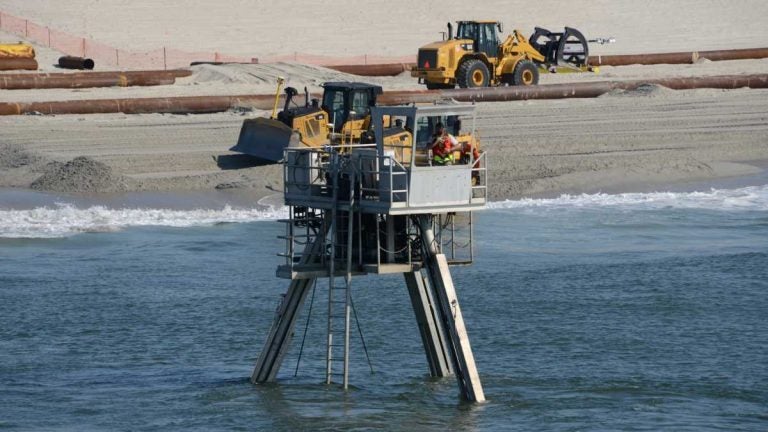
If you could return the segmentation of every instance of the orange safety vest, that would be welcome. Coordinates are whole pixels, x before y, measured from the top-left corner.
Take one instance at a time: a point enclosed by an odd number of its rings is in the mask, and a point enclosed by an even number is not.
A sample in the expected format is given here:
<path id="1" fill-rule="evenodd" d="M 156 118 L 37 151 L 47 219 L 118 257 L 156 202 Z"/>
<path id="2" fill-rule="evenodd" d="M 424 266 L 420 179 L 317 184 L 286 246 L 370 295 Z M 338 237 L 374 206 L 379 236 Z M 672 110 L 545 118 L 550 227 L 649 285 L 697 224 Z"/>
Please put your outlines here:
<path id="1" fill-rule="evenodd" d="M 442 142 L 433 147 L 433 158 L 436 163 L 441 164 L 453 163 L 454 160 L 452 152 L 450 151 L 453 146 L 451 141 L 450 136 L 446 135 L 442 137 Z"/>

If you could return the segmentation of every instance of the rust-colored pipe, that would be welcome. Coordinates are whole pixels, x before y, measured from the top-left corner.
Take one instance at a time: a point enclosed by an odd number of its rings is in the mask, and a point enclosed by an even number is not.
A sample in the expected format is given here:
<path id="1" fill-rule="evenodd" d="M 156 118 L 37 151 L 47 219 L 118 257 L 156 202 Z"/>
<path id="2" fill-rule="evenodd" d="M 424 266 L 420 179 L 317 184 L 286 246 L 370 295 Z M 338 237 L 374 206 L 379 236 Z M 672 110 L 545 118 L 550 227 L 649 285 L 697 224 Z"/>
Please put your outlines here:
<path id="1" fill-rule="evenodd" d="M 624 55 L 590 56 L 589 60 L 589 64 L 593 66 L 620 66 L 636 64 L 648 65 L 659 64 L 689 64 L 694 63 L 699 59 L 705 58 L 713 61 L 732 60 L 755 59 L 768 58 L 768 48 L 752 48 L 748 49 L 722 50 L 663 53 L 649 54 Z"/>
<path id="2" fill-rule="evenodd" d="M 148 86 L 173 84 L 176 77 L 190 76 L 192 72 L 188 70 L 172 70 L 168 71 L 137 71 L 115 72 L 86 72 L 68 73 L 22 74 L 6 74 L 0 75 L 0 89 L 16 90 L 21 89 L 66 88 L 80 88 L 125 86 Z"/>
<path id="3" fill-rule="evenodd" d="M 237 106 L 247 106 L 259 109 L 271 109 L 274 103 L 275 95 L 243 95 L 239 96 L 202 96 L 180 97 L 88 100 L 45 102 L 15 103 L 0 103 L 0 115 L 16 115 L 37 113 L 46 114 L 80 114 L 113 113 L 121 112 L 127 114 L 162 113 L 187 114 L 194 113 L 209 113 L 225 111 Z"/>
<path id="4" fill-rule="evenodd" d="M 589 64 L 593 66 L 620 66 L 636 64 L 646 65 L 663 64 L 688 64 L 695 63 L 698 59 L 705 58 L 712 61 L 753 59 L 768 58 L 768 48 L 750 48 L 748 49 L 718 50 L 685 52 L 620 55 L 590 56 Z M 413 62 L 381 65 L 351 65 L 329 66 L 325 67 L 347 73 L 363 76 L 393 76 L 409 70 L 416 66 Z"/>
<path id="5" fill-rule="evenodd" d="M 654 79 L 648 80 L 597 82 L 530 86 L 518 86 L 487 88 L 431 91 L 424 90 L 414 91 L 385 92 L 377 98 L 377 102 L 386 105 L 393 105 L 415 103 L 431 103 L 450 98 L 462 102 L 494 102 L 537 99 L 586 98 L 596 97 L 615 89 L 632 90 L 646 84 L 654 84 L 677 90 L 704 88 L 732 89 L 745 87 L 754 88 L 768 88 L 768 73 L 757 75 L 740 75 Z"/>
<path id="6" fill-rule="evenodd" d="M 731 89 L 746 87 L 753 88 L 768 88 L 768 73 L 758 75 L 738 75 L 685 78 L 670 78 L 647 80 L 580 83 L 531 86 L 519 86 L 488 88 L 428 91 L 424 90 L 385 92 L 376 99 L 382 105 L 395 105 L 415 103 L 430 103 L 448 99 L 466 102 L 492 102 L 537 99 L 586 98 L 595 97 L 615 89 L 633 90 L 645 84 L 655 84 L 674 89 L 712 88 Z M 44 114 L 79 114 L 123 112 L 127 114 L 146 113 L 176 113 L 180 114 L 221 112 L 240 105 L 267 110 L 272 108 L 274 101 L 274 95 L 242 95 L 238 96 L 209 96 L 97 100 L 21 103 L 0 103 L 0 115 L 11 115 L 26 114 L 38 112 Z"/>
<path id="7" fill-rule="evenodd" d="M 410 65 L 401 63 L 392 63 L 390 64 L 353 65 L 338 65 L 324 66 L 327 68 L 350 74 L 361 76 L 396 76 L 410 69 Z"/>
<path id="8" fill-rule="evenodd" d="M 36 60 L 31 58 L 4 58 L 0 60 L 0 71 L 15 70 L 38 70 L 38 64 Z"/>

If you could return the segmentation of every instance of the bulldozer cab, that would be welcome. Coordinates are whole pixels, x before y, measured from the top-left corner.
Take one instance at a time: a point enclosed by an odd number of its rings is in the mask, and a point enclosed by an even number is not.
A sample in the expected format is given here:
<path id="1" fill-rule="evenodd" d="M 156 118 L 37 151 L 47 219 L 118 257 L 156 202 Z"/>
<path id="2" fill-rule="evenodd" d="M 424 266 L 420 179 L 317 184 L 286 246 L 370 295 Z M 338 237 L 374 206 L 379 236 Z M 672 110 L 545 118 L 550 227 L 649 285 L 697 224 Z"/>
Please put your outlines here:
<path id="1" fill-rule="evenodd" d="M 299 93 L 291 87 L 286 88 L 285 106 L 276 119 L 259 117 L 244 120 L 237 144 L 229 150 L 260 158 L 272 162 L 282 161 L 286 147 L 317 147 L 328 144 L 341 144 L 358 142 L 370 123 L 370 110 L 376 103 L 376 97 L 383 92 L 380 86 L 356 82 L 330 82 L 323 85 L 324 91 L 321 108 L 316 100 L 310 100 L 305 88 L 306 100 L 304 106 L 296 105 L 292 99 Z"/>
<path id="2" fill-rule="evenodd" d="M 458 23 L 456 39 L 473 40 L 473 51 L 480 53 L 484 53 L 487 57 L 492 58 L 497 57 L 499 46 L 499 39 L 497 29 L 501 30 L 501 24 L 493 21 L 459 21 Z"/>
<path id="3" fill-rule="evenodd" d="M 328 113 L 330 122 L 333 123 L 333 132 L 341 132 L 347 122 L 355 120 L 360 120 L 369 116 L 371 107 L 375 106 L 377 95 L 382 94 L 382 87 L 364 83 L 338 82 L 331 82 L 323 84 L 324 90 L 322 105 L 322 109 Z"/>

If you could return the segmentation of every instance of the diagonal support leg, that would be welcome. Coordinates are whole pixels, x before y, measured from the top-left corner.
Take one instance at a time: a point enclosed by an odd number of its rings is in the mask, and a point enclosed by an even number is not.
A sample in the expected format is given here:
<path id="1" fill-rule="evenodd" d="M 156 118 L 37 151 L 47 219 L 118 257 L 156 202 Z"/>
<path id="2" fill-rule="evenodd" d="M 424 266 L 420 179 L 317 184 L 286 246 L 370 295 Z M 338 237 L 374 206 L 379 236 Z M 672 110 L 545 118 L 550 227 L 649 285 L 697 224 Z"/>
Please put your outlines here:
<path id="1" fill-rule="evenodd" d="M 449 344 L 452 362 L 460 389 L 461 394 L 466 400 L 474 402 L 484 402 L 485 398 L 466 329 L 447 261 L 445 255 L 437 252 L 431 218 L 422 215 L 418 220 L 421 232 L 423 247 L 423 256 L 439 307 L 440 318 L 448 332 L 450 340 Z"/>
<path id="2" fill-rule="evenodd" d="M 439 317 L 438 306 L 428 285 L 422 276 L 421 271 L 404 273 L 406 283 L 427 358 L 431 376 L 436 377 L 443 377 L 453 375 L 453 370 L 451 366 L 451 356 L 446 337 L 442 322 Z"/>
<path id="3" fill-rule="evenodd" d="M 276 316 L 264 347 L 257 360 L 251 379 L 253 383 L 274 382 L 283 360 L 290 346 L 296 322 L 307 295 L 313 284 L 315 279 L 293 280 L 277 311 Z"/>
<path id="4" fill-rule="evenodd" d="M 316 279 L 300 279 L 291 281 L 290 285 L 276 313 L 274 320 L 263 349 L 258 358 L 250 380 L 254 383 L 274 382 L 283 360 L 290 346 L 296 322 L 307 295 Z M 316 259 L 318 253 L 322 248 L 324 236 L 317 236 L 314 242 L 306 246 L 300 262 L 304 264 Z"/>

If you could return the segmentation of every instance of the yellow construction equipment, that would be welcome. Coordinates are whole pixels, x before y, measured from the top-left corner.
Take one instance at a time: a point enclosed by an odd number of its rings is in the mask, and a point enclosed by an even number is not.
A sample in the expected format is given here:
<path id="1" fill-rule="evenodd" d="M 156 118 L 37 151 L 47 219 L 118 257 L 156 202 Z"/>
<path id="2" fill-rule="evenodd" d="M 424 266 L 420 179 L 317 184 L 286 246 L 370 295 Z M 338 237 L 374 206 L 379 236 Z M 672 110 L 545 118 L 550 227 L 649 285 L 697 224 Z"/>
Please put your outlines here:
<path id="1" fill-rule="evenodd" d="M 15 44 L 0 44 L 0 58 L 6 59 L 11 58 L 20 58 L 35 59 L 35 53 L 34 49 L 31 45 L 19 42 Z"/>
<path id="2" fill-rule="evenodd" d="M 298 92 L 293 86 L 285 88 L 285 108 L 275 116 L 276 106 L 271 118 L 253 118 L 244 121 L 237 144 L 229 150 L 254 156 L 268 161 L 277 162 L 282 161 L 285 148 L 298 146 L 319 147 L 330 145 L 343 147 L 366 142 L 374 142 L 372 136 L 368 131 L 370 127 L 370 108 L 376 105 L 376 97 L 383 92 L 380 86 L 356 82 L 328 82 L 323 85 L 324 91 L 321 104 L 318 99 L 311 99 L 305 88 L 305 104 L 301 107 L 293 101 Z M 387 124 L 385 140 L 389 142 L 399 141 L 410 145 L 411 135 L 401 126 Z M 278 93 L 283 82 L 278 79 Z"/>
<path id="3" fill-rule="evenodd" d="M 286 148 L 306 147 L 317 148 L 332 146 L 343 152 L 357 145 L 374 145 L 376 138 L 371 125 L 370 109 L 376 106 L 376 97 L 383 92 L 380 86 L 357 82 L 328 82 L 323 85 L 324 91 L 321 105 L 319 99 L 311 99 L 305 88 L 305 104 L 301 107 L 293 101 L 299 92 L 293 87 L 285 87 L 285 106 L 278 114 L 273 110 L 271 118 L 260 117 L 244 120 L 237 144 L 229 150 L 250 155 L 271 162 L 282 162 Z M 417 164 L 427 165 L 432 163 L 432 157 L 429 150 L 439 122 L 443 124 L 446 130 L 455 136 L 462 148 L 454 153 L 454 160 L 459 161 L 473 153 L 477 159 L 479 147 L 479 140 L 475 131 L 464 131 L 461 126 L 461 119 L 456 115 L 421 117 L 419 124 L 409 124 L 406 119 L 385 117 L 383 121 L 382 140 L 398 163 L 410 163 L 412 156 Z M 418 138 L 416 155 L 410 154 L 415 132 Z M 283 83 L 283 79 L 278 79 L 278 94 Z"/>
<path id="4" fill-rule="evenodd" d="M 534 85 L 538 83 L 540 72 L 589 71 L 587 41 L 579 30 L 567 27 L 563 33 L 556 33 L 537 27 L 530 40 L 525 38 L 520 31 L 515 30 L 500 44 L 497 31 L 502 32 L 502 23 L 495 21 L 459 21 L 455 38 L 452 24 L 448 23 L 448 38 L 419 48 L 417 65 L 412 70 L 412 76 L 416 77 L 430 89 L 443 89 L 456 87 L 467 88 L 505 85 Z"/>

